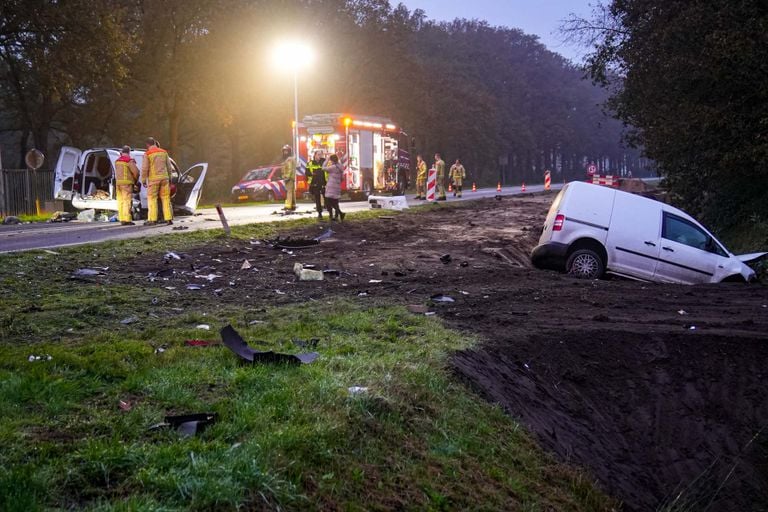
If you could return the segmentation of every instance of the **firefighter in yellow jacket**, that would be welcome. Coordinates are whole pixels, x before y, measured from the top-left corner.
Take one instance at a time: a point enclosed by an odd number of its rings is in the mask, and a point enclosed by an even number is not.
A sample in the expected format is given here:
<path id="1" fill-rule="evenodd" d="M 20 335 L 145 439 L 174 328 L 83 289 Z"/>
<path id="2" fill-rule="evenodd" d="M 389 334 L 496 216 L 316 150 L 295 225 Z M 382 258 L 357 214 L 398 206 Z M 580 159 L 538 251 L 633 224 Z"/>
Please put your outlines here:
<path id="1" fill-rule="evenodd" d="M 284 160 L 282 166 L 282 177 L 284 181 L 286 189 L 286 196 L 284 210 L 289 211 L 295 211 L 296 209 L 295 181 L 296 169 L 296 161 L 292 154 L 292 149 L 290 145 L 284 145 L 282 149 L 282 155 Z"/>
<path id="2" fill-rule="evenodd" d="M 416 186 L 417 194 L 415 198 L 421 200 L 426 199 L 426 191 L 427 171 L 427 167 L 421 156 L 422 155 L 417 155 L 417 169 Z"/>
<path id="3" fill-rule="evenodd" d="M 142 162 L 141 179 L 143 186 L 147 188 L 148 212 L 148 219 L 144 225 L 158 225 L 158 196 L 162 204 L 163 214 L 165 224 L 172 224 L 172 218 L 173 214 L 171 206 L 170 187 L 170 167 L 169 156 L 166 150 L 160 148 L 158 143 L 152 136 L 146 139 L 147 149 Z"/>
<path id="4" fill-rule="evenodd" d="M 130 157 L 131 148 L 128 146 L 124 146 L 121 151 L 121 155 L 115 163 L 115 178 L 118 206 L 118 219 L 122 225 L 134 225 L 131 214 L 132 200 L 134 188 L 139 179 L 139 170 L 134 159 Z"/>
<path id="5" fill-rule="evenodd" d="M 462 197 L 463 180 L 466 179 L 466 173 L 465 169 L 458 158 L 455 162 L 450 169 L 450 178 L 453 184 L 453 193 L 454 197 Z"/>
<path id="6" fill-rule="evenodd" d="M 440 154 L 436 152 L 435 157 L 435 162 L 434 167 L 436 171 L 436 176 L 437 200 L 445 201 L 446 199 L 445 170 L 445 163 L 442 159 Z"/>

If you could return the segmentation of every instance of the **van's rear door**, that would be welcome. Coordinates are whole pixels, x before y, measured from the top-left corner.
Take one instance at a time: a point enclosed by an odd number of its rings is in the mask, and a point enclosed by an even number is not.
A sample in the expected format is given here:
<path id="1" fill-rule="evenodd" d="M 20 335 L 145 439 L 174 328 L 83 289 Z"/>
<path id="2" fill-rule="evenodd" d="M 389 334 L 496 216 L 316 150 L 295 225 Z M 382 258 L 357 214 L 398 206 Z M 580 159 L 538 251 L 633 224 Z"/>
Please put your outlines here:
<path id="1" fill-rule="evenodd" d="M 617 192 L 607 239 L 608 264 L 609 270 L 643 279 L 652 279 L 656 270 L 660 249 L 662 206 L 658 201 L 629 193 Z"/>
<path id="2" fill-rule="evenodd" d="M 55 169 L 54 184 L 54 189 L 53 193 L 55 199 L 71 199 L 72 196 L 74 177 L 83 151 L 73 147 L 65 146 L 61 149 Z"/>

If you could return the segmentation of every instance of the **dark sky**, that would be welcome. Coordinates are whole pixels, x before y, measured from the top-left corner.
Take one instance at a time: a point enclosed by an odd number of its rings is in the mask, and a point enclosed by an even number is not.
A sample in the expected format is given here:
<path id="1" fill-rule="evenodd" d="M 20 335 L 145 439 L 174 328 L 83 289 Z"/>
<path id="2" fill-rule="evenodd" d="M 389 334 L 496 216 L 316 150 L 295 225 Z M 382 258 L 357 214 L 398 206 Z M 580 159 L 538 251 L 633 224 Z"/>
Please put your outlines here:
<path id="1" fill-rule="evenodd" d="M 428 18 L 440 21 L 449 21 L 458 18 L 487 20 L 491 25 L 505 26 L 522 29 L 526 33 L 538 35 L 541 42 L 551 50 L 575 61 L 580 61 L 584 53 L 582 49 L 562 43 L 562 36 L 558 34 L 559 25 L 571 12 L 583 17 L 589 17 L 591 10 L 590 4 L 594 5 L 598 0 L 389 0 L 393 6 L 403 2 L 411 11 L 419 8 L 425 11 Z"/>

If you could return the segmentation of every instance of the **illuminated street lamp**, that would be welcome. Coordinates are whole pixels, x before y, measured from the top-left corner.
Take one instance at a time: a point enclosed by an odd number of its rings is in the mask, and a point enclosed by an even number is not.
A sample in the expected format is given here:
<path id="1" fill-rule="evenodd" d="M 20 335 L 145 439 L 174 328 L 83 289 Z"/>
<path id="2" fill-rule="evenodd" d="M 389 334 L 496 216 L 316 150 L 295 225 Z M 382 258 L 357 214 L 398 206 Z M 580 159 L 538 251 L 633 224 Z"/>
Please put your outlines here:
<path id="1" fill-rule="evenodd" d="M 309 65 L 314 59 L 314 54 L 310 46 L 300 41 L 292 40 L 282 42 L 275 46 L 273 53 L 273 63 L 283 69 L 288 69 L 293 72 L 294 88 L 294 119 L 292 123 L 293 134 L 293 153 L 298 162 L 299 155 L 298 124 L 298 75 L 299 71 Z"/>

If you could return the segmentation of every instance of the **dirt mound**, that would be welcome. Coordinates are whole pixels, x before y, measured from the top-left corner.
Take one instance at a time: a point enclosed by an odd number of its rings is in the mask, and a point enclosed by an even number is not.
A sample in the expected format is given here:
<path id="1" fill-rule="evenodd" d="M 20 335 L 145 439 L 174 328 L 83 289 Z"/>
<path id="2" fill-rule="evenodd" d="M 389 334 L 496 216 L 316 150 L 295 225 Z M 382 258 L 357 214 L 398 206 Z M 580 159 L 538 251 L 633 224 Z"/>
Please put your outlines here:
<path id="1" fill-rule="evenodd" d="M 763 510 L 768 501 L 768 482 L 765 464 L 768 447 L 763 430 L 768 423 L 764 362 L 768 353 L 768 340 L 762 339 L 687 334 L 659 335 L 603 330 L 582 331 L 574 330 L 557 334 L 509 337 L 478 350 L 457 354 L 452 360 L 457 373 L 473 384 L 487 399 L 500 404 L 537 434 L 542 443 L 565 460 L 588 467 L 610 492 L 624 500 L 628 510 L 651 510 L 676 501 L 681 510 L 702 510 L 711 504 L 711 510 Z"/>

